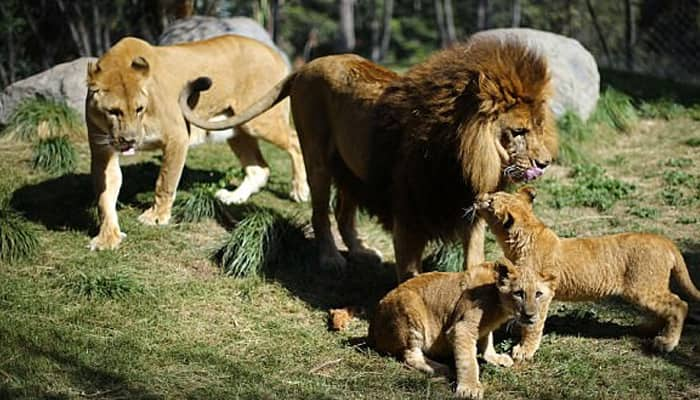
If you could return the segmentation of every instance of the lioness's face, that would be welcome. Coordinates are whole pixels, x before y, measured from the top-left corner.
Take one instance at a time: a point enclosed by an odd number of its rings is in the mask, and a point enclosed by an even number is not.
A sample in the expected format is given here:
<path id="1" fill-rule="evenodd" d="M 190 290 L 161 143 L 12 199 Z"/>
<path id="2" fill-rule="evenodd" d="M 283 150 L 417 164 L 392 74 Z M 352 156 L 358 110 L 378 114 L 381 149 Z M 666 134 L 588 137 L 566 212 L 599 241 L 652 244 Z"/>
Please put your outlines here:
<path id="1" fill-rule="evenodd" d="M 96 144 L 106 144 L 125 154 L 133 153 L 143 142 L 145 134 L 143 121 L 149 104 L 147 64 L 135 67 L 136 59 L 130 68 L 117 68 L 103 71 L 98 65 L 88 65 L 88 117 L 107 135 L 92 139 L 100 142 Z M 145 60 L 138 61 L 145 63 Z"/>
<path id="2" fill-rule="evenodd" d="M 494 125 L 496 130 L 497 142 L 502 158 L 505 163 L 504 174 L 514 182 L 529 181 L 541 176 L 552 161 L 556 150 L 556 140 L 552 137 L 553 133 L 547 125 L 548 112 L 546 103 L 542 102 L 537 104 L 521 102 L 513 106 L 498 116 Z"/>
<path id="3" fill-rule="evenodd" d="M 521 267 L 515 268 L 506 266 L 502 261 L 501 265 L 497 265 L 497 270 L 499 275 L 498 282 L 499 295 L 503 306 L 510 311 L 518 322 L 524 325 L 531 325 L 536 323 L 542 318 L 546 318 L 546 310 L 553 297 L 556 284 L 556 276 L 549 274 L 542 274 L 529 267 Z"/>

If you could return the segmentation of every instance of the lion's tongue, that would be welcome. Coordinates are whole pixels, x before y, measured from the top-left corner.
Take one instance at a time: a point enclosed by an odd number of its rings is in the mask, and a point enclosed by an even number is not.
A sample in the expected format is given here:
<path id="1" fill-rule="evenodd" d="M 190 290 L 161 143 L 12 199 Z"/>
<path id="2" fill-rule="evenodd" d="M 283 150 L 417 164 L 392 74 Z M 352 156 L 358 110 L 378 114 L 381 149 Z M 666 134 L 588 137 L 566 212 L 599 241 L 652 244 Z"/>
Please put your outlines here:
<path id="1" fill-rule="evenodd" d="M 540 176 L 544 173 L 544 170 L 540 168 L 536 167 L 532 167 L 527 170 L 526 169 L 525 175 L 526 181 L 530 181 L 535 179 Z"/>

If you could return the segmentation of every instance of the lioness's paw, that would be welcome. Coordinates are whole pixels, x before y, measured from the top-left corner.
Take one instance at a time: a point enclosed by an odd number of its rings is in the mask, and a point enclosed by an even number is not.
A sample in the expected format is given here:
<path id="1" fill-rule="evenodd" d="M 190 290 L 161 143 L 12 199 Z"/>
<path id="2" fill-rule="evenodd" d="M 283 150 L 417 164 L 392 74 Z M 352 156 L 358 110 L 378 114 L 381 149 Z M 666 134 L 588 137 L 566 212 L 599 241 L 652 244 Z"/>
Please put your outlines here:
<path id="1" fill-rule="evenodd" d="M 487 363 L 498 366 L 507 368 L 512 366 L 514 362 L 512 358 L 506 354 L 495 353 L 490 354 L 485 354 L 484 359 Z"/>
<path id="2" fill-rule="evenodd" d="M 480 383 L 478 383 L 475 385 L 458 384 L 455 393 L 455 397 L 462 399 L 479 400 L 483 399 L 483 389 Z"/>
<path id="3" fill-rule="evenodd" d="M 215 195 L 216 198 L 226 205 L 237 204 L 241 204 L 246 202 L 252 194 L 250 191 L 240 186 L 237 190 L 231 191 L 225 189 L 221 189 L 216 192 Z"/>
<path id="4" fill-rule="evenodd" d="M 659 352 L 671 352 L 678 344 L 678 340 L 674 340 L 663 336 L 658 336 L 654 338 L 653 345 L 654 349 Z"/>
<path id="5" fill-rule="evenodd" d="M 146 225 L 164 225 L 168 224 L 171 217 L 170 213 L 159 213 L 155 211 L 154 207 L 151 207 L 143 213 L 138 217 L 138 221 Z"/>
<path id="6" fill-rule="evenodd" d="M 290 196 L 293 201 L 298 202 L 308 202 L 310 198 L 310 192 L 308 184 L 304 182 L 305 183 L 299 184 L 293 184 L 294 186 L 293 190 L 290 192 Z"/>
<path id="7" fill-rule="evenodd" d="M 108 250 L 113 250 L 118 248 L 121 242 L 126 236 L 126 234 L 122 232 L 119 232 L 111 234 L 102 234 L 92 238 L 88 246 L 91 251 Z"/>
<path id="8" fill-rule="evenodd" d="M 533 356 L 534 356 L 534 352 L 528 351 L 525 347 L 518 344 L 513 348 L 512 353 L 512 357 L 516 362 L 528 361 L 532 360 Z"/>

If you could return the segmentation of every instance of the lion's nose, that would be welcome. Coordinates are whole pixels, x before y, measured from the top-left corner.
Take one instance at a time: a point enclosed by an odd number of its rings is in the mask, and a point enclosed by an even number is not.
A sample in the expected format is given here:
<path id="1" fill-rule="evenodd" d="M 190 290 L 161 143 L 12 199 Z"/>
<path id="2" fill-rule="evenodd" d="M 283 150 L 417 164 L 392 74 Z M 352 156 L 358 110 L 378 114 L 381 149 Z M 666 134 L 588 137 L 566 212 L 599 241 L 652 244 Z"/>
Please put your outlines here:
<path id="1" fill-rule="evenodd" d="M 545 169 L 546 168 L 550 165 L 551 161 L 549 160 L 534 160 L 535 166 L 541 169 Z"/>

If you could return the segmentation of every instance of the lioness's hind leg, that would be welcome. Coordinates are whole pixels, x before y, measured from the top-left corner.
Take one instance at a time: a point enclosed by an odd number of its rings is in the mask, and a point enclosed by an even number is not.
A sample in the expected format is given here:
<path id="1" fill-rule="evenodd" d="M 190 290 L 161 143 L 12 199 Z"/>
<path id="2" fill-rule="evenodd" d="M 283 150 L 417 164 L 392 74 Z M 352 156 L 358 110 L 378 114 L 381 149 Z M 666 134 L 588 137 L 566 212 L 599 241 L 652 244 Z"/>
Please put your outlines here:
<path id="1" fill-rule="evenodd" d="M 336 204 L 335 215 L 339 231 L 344 242 L 349 250 L 349 258 L 358 261 L 365 263 L 381 263 L 381 255 L 377 250 L 366 247 L 363 242 L 359 237 L 356 228 L 356 219 L 357 203 L 353 197 L 345 190 L 338 188 L 338 194 Z"/>
<path id="2" fill-rule="evenodd" d="M 657 351 L 664 352 L 670 352 L 678 345 L 682 332 L 683 324 L 687 313 L 688 307 L 687 303 L 671 292 L 661 293 L 655 292 L 635 296 L 632 300 L 638 305 L 651 311 L 658 317 L 665 321 L 665 325 L 659 335 L 654 338 L 653 346 Z"/>
<path id="3" fill-rule="evenodd" d="M 413 347 L 404 351 L 404 362 L 410 367 L 431 375 L 439 375 L 448 377 L 452 374 L 450 368 L 446 365 L 426 357 L 421 349 L 417 347 Z"/>
<path id="4" fill-rule="evenodd" d="M 239 159 L 245 173 L 244 181 L 233 191 L 222 189 L 216 192 L 216 197 L 225 204 L 240 204 L 246 202 L 252 194 L 256 193 L 262 189 L 267 182 L 269 175 L 269 168 L 261 153 L 257 139 L 251 136 L 249 130 L 244 126 L 236 128 L 236 135 L 227 140 L 230 147 Z"/>

